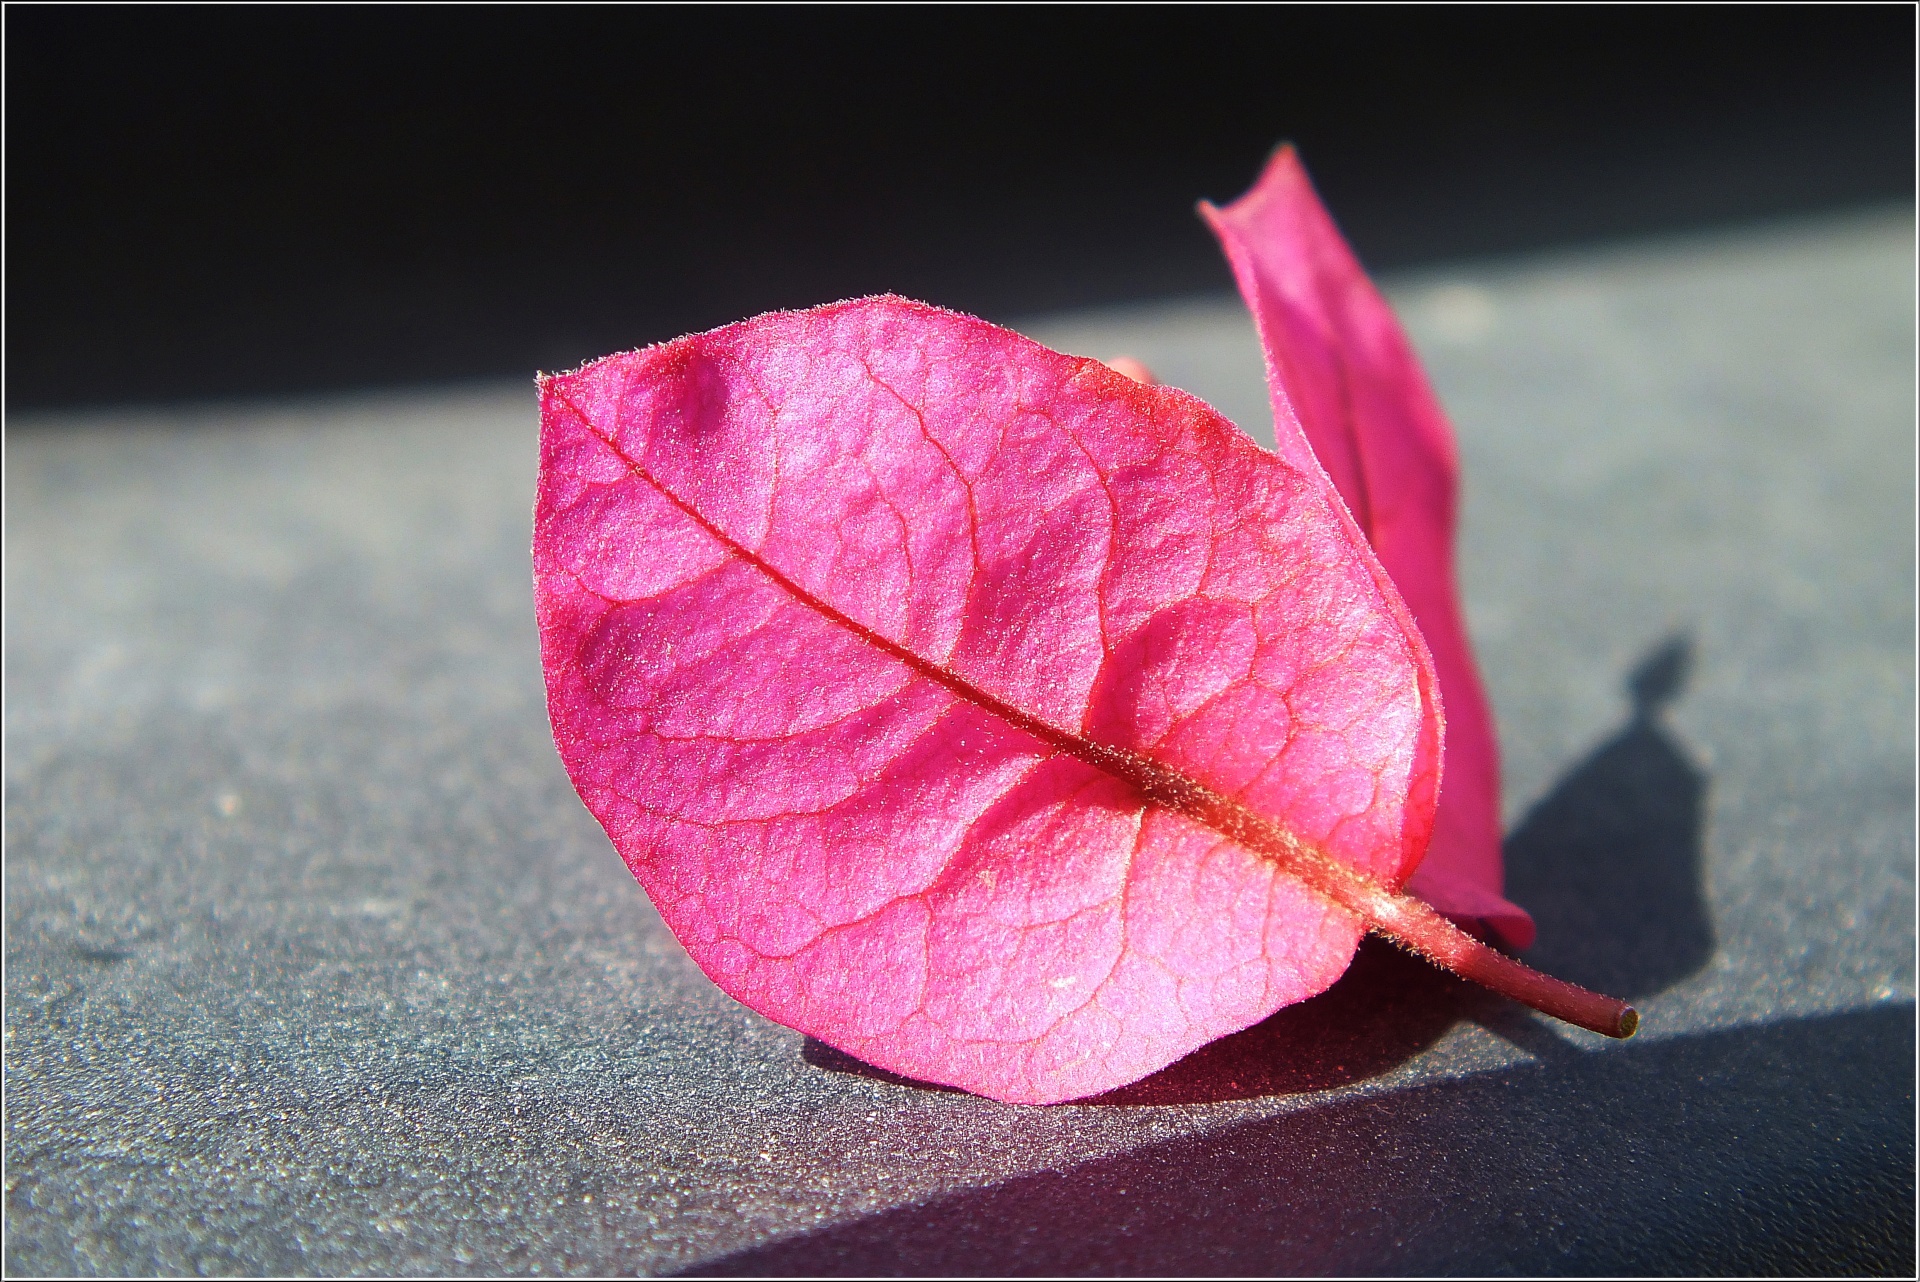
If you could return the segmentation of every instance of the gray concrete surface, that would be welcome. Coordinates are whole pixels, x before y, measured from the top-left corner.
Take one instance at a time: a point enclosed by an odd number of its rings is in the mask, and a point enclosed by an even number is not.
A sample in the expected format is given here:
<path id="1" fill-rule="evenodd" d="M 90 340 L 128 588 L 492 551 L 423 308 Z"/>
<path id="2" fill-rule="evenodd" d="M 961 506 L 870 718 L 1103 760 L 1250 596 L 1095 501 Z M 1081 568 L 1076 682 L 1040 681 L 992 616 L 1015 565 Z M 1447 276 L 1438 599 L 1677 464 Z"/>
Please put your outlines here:
<path id="1" fill-rule="evenodd" d="M 6 443 L 5 1263 L 8 1273 L 1912 1272 L 1914 1260 L 1914 232 L 1911 210 L 1456 270 L 1395 282 L 1394 294 L 1460 428 L 1466 471 L 1464 590 L 1506 751 L 1511 893 L 1539 916 L 1539 965 L 1639 999 L 1645 1031 L 1624 1045 L 1554 1026 L 1372 944 L 1336 990 L 1108 1098 L 1053 1109 L 1015 1108 L 878 1075 L 732 1004 L 681 953 L 567 785 L 544 724 L 526 555 L 536 430 L 531 385 L 199 410 L 12 419 Z M 1228 298 L 1035 321 L 1028 332 L 1070 350 L 1140 357 L 1258 433 L 1270 430 L 1250 326 Z"/>

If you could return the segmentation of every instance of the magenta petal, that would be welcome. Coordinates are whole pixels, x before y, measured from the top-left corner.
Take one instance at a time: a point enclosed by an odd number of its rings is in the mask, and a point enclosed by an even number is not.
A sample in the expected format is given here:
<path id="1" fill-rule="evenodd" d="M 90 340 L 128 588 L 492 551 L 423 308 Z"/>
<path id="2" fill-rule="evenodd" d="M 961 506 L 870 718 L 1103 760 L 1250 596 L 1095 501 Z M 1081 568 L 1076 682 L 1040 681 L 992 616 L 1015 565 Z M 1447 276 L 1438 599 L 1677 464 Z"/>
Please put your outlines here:
<path id="1" fill-rule="evenodd" d="M 1524 949 L 1535 937 L 1531 917 L 1503 897 L 1498 749 L 1489 708 L 1461 618 L 1453 564 L 1459 465 L 1452 431 L 1392 311 L 1367 277 L 1318 198 L 1292 147 L 1283 147 L 1248 192 L 1223 210 L 1204 203 L 1201 210 L 1223 245 L 1263 343 L 1276 423 L 1297 423 L 1410 608 L 1433 655 L 1446 717 L 1444 769 L 1432 845 L 1406 888 L 1454 918 L 1483 921 L 1507 943 Z"/>
<path id="2" fill-rule="evenodd" d="M 1269 456 L 1198 399 L 1051 350 L 977 320 L 889 296 L 761 317 L 542 380 L 542 458 L 533 547 L 541 644 L 556 742 L 574 784 L 690 954 L 723 989 L 761 1013 L 892 1071 L 1015 1102 L 1052 1102 L 1113 1089 L 1328 986 L 1348 965 L 1364 924 L 1218 832 L 1089 762 L 1104 750 L 1183 773 L 1390 886 L 1404 881 L 1430 839 L 1440 731 L 1430 658 L 1405 608 L 1317 464 Z"/>

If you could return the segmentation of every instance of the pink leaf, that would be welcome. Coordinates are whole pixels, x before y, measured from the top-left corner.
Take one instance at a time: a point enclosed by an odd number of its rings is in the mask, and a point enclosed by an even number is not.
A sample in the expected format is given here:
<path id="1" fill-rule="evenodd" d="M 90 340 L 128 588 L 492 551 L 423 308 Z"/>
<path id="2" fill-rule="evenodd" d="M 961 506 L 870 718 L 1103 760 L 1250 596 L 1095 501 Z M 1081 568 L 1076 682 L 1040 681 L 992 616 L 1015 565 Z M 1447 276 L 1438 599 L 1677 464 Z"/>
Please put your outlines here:
<path id="1" fill-rule="evenodd" d="M 595 364 L 542 383 L 542 462 L 534 547 L 541 642 L 556 738 L 571 779 L 680 939 L 718 985 L 756 1010 L 887 1069 L 1012 1101 L 1051 1102 L 1114 1088 L 1328 986 L 1346 967 L 1369 920 L 1282 869 L 1286 858 L 1327 863 L 1368 896 L 1399 885 L 1428 844 L 1441 728 L 1425 644 L 1363 538 L 1304 445 L 1269 456 L 1199 400 L 1045 348 L 987 323 L 896 298 L 873 298 L 751 320 Z"/>
<path id="2" fill-rule="evenodd" d="M 1458 467 L 1452 430 L 1391 310 L 1371 284 L 1315 193 L 1291 146 L 1278 151 L 1252 189 L 1223 210 L 1203 203 L 1202 212 L 1222 243 L 1258 329 L 1266 359 L 1282 457 L 1295 461 L 1304 446 L 1319 459 L 1408 605 L 1432 653 L 1447 720 L 1443 778 L 1431 847 L 1407 888 L 1455 919 L 1483 921 L 1508 943 L 1524 949 L 1535 937 L 1531 917 L 1503 897 L 1498 751 L 1492 721 L 1460 613 L 1453 564 Z"/>

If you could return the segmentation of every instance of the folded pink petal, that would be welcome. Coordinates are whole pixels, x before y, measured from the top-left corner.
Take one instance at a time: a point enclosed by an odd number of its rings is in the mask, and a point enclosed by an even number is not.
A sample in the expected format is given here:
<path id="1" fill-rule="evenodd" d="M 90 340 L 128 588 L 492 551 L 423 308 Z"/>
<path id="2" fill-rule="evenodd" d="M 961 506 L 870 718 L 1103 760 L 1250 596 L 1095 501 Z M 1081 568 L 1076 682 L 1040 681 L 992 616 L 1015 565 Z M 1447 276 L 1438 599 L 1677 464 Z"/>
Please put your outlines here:
<path id="1" fill-rule="evenodd" d="M 888 296 L 757 318 L 545 379 L 534 555 L 542 653 L 556 742 L 575 786 L 690 954 L 722 988 L 757 1011 L 889 1070 L 1011 1101 L 1050 1102 L 1110 1090 L 1327 987 L 1349 964 L 1364 924 L 1193 814 L 1179 787 L 1139 786 L 1140 771 L 1221 793 L 1316 849 L 1393 886 L 1406 879 L 1430 839 L 1441 733 L 1430 658 L 1410 615 L 1302 439 L 1268 455 L 1198 399 L 1065 355 L 975 319 Z"/>
<path id="2" fill-rule="evenodd" d="M 1535 938 L 1531 917 L 1503 897 L 1498 749 L 1489 708 L 1461 618 L 1453 564 L 1459 465 L 1452 431 L 1393 312 L 1367 277 L 1318 198 L 1292 147 L 1284 147 L 1248 192 L 1223 210 L 1204 203 L 1201 211 L 1222 243 L 1263 344 L 1276 422 L 1298 425 L 1415 617 L 1434 658 L 1446 719 L 1444 770 L 1432 845 L 1406 888 L 1456 919 L 1483 922 L 1505 941 L 1523 949 Z"/>

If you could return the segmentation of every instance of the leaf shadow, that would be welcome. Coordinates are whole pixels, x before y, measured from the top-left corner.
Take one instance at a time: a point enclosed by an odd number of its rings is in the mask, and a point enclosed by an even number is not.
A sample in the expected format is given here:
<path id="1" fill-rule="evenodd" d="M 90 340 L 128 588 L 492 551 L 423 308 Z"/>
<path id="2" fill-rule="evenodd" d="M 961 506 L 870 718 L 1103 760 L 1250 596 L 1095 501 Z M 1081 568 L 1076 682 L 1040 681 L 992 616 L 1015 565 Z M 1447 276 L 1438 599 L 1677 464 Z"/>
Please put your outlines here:
<path id="1" fill-rule="evenodd" d="M 1645 998 L 1698 972 L 1714 954 L 1715 936 L 1703 886 L 1702 838 L 1710 778 L 1680 742 L 1665 714 L 1683 692 L 1695 661 L 1692 638 L 1678 633 L 1655 646 L 1637 662 L 1626 681 L 1633 708 L 1628 724 L 1589 754 L 1528 812 L 1506 842 L 1507 894 L 1534 914 L 1539 940 L 1526 956 L 1528 963 L 1564 979 L 1625 998 Z"/>
<path id="2" fill-rule="evenodd" d="M 814 1068 L 894 1085 L 912 1087 L 931 1092 L 955 1094 L 964 1094 L 956 1088 L 911 1078 L 870 1064 L 808 1035 L 804 1040 L 801 1053 L 803 1061 Z"/>
<path id="3" fill-rule="evenodd" d="M 1665 712 L 1682 694 L 1694 660 L 1691 638 L 1676 634 L 1648 650 L 1626 677 L 1633 709 L 1627 725 L 1579 761 L 1522 819 L 1505 843 L 1508 896 L 1534 914 L 1540 939 L 1524 958 L 1538 969 L 1604 992 L 1637 999 L 1669 986 L 1700 969 L 1712 955 L 1714 938 L 1702 887 L 1702 827 L 1708 779 L 1665 722 Z M 1126 1106 L 1211 1103 L 1327 1090 L 1384 1075 L 1434 1045 L 1458 1020 L 1470 1019 L 1546 1061 L 1576 1054 L 1530 1014 L 1387 943 L 1369 937 L 1342 978 L 1326 992 L 1199 1049 L 1147 1078 L 1079 1103 Z M 945 1090 L 880 1070 L 810 1038 L 802 1055 L 814 1067 L 898 1084 Z"/>

